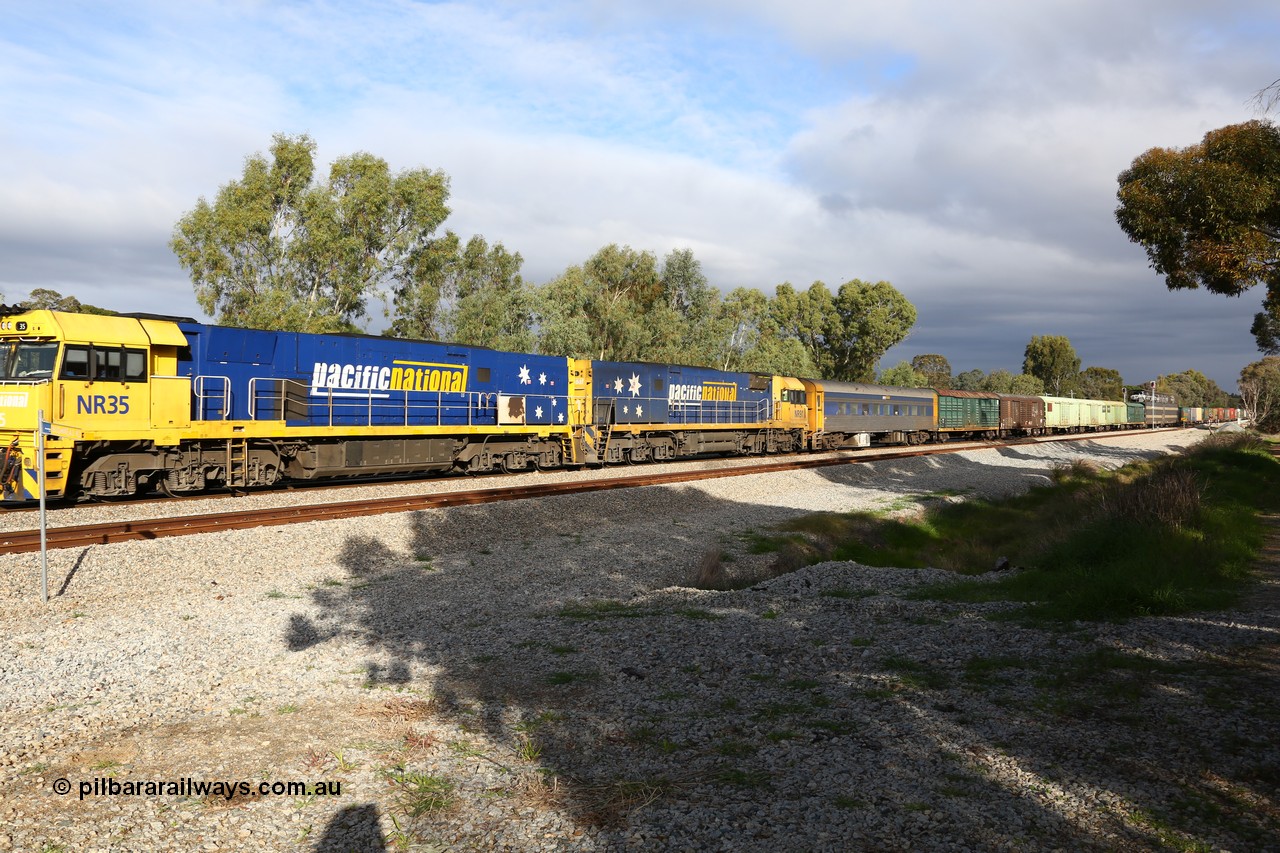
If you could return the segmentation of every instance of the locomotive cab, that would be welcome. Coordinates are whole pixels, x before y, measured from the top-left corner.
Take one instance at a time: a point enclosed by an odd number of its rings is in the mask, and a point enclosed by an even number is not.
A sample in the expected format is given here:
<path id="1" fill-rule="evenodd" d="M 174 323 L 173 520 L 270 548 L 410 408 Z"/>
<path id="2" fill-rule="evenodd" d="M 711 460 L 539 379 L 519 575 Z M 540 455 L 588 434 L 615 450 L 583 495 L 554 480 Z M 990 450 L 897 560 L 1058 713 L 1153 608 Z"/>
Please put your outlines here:
<path id="1" fill-rule="evenodd" d="M 810 424 L 809 407 L 809 396 L 804 382 L 796 378 L 777 376 L 773 378 L 774 390 L 775 422 L 780 429 L 792 429 L 807 430 Z"/>
<path id="2" fill-rule="evenodd" d="M 186 342 L 171 322 L 36 310 L 5 314 L 0 320 L 0 439 L 5 449 L 0 458 L 0 486 L 6 501 L 26 501 L 38 498 L 38 474 L 35 451 L 40 412 L 52 429 L 45 442 L 46 496 L 53 499 L 66 495 L 73 453 L 147 430 L 180 426 L 188 392 L 181 397 L 183 407 L 175 412 L 173 403 L 153 406 L 152 375 L 175 370 L 177 346 Z"/>

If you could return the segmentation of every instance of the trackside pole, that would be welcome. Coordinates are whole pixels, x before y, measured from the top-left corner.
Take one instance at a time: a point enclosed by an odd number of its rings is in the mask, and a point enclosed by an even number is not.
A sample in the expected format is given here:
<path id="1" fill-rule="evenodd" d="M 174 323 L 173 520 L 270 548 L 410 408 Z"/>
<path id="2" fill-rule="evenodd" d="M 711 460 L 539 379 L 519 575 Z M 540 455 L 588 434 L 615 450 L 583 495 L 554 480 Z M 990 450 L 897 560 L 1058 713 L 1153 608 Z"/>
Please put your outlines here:
<path id="1" fill-rule="evenodd" d="M 37 412 L 38 427 L 36 433 L 37 485 L 39 492 L 39 515 L 42 599 L 43 604 L 48 604 L 47 524 L 45 487 L 45 440 L 46 430 L 52 426 L 45 422 L 43 409 Z"/>

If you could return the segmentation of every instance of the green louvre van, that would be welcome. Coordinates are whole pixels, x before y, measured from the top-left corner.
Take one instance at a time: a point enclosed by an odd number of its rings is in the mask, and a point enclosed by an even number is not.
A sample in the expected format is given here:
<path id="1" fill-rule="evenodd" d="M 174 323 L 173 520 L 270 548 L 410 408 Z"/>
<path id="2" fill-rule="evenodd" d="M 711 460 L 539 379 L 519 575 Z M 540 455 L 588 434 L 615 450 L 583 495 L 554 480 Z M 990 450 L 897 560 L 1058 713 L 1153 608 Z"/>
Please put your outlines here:
<path id="1" fill-rule="evenodd" d="M 1000 400 L 998 395 L 993 393 L 952 390 L 938 390 L 938 418 L 937 425 L 940 433 L 990 433 L 992 438 L 998 433 L 1000 425 Z"/>

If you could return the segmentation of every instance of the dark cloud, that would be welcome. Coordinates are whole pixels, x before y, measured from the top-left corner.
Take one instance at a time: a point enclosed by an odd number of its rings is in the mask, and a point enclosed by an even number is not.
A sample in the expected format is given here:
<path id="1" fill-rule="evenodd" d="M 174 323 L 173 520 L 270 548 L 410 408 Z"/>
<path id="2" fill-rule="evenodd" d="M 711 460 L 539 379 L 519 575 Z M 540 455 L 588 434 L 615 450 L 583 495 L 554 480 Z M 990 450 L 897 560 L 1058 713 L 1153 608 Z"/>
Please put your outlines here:
<path id="1" fill-rule="evenodd" d="M 889 280 L 918 306 L 920 325 L 890 359 L 940 351 L 958 369 L 1017 369 L 1031 334 L 1066 334 L 1089 365 L 1114 367 L 1131 380 L 1195 367 L 1229 388 L 1243 365 L 1257 358 L 1247 329 L 1258 302 L 1167 291 L 1114 223 L 1115 176 L 1148 147 L 1192 145 L 1209 129 L 1253 117 L 1249 96 L 1273 79 L 1280 10 L 1259 0 L 1030 4 L 1024 2 L 859 4 L 832 0 L 662 1 L 621 11 L 593 2 L 514 7 L 460 4 L 391 6 L 372 17 L 359 6 L 150 7 L 122 12 L 12 10 L 0 46 L 0 112 L 16 118 L 0 130 L 0 290 L 10 299 L 42 286 L 106 307 L 199 316 L 190 284 L 166 246 L 171 225 L 202 194 L 211 197 L 274 132 L 312 132 L 323 164 L 354 150 L 372 151 L 399 168 L 442 168 L 453 178 L 452 230 L 482 235 L 524 255 L 526 277 L 542 283 L 612 241 L 655 252 L 690 247 L 720 288 Z"/>

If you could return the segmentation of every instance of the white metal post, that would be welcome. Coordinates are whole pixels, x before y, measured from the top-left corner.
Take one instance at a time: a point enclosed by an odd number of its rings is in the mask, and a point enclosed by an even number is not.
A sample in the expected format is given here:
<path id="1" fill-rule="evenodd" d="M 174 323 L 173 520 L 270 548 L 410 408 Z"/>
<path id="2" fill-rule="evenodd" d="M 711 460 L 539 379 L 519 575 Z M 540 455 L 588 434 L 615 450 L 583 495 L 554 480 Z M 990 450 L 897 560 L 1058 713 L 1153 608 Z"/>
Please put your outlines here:
<path id="1" fill-rule="evenodd" d="M 37 414 L 36 446 L 37 486 L 39 493 L 39 518 L 41 563 L 42 601 L 44 605 L 48 603 L 47 525 L 45 487 L 45 427 L 44 412 L 41 408 Z"/>

